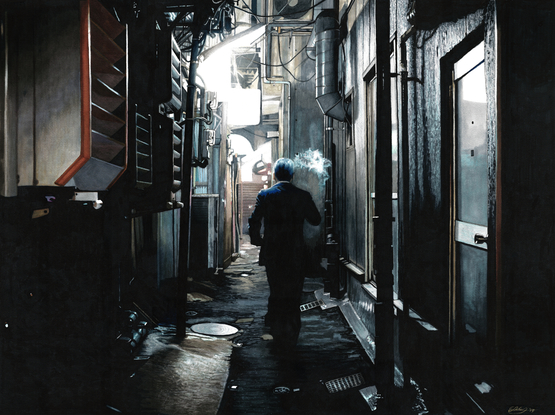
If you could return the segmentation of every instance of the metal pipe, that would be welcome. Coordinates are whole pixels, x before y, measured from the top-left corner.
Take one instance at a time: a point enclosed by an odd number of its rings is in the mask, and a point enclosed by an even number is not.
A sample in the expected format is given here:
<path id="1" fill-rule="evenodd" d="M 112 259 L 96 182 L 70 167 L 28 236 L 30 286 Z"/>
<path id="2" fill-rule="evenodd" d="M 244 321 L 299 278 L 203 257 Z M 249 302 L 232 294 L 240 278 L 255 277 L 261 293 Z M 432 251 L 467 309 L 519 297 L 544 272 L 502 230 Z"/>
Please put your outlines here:
<path id="1" fill-rule="evenodd" d="M 409 321 L 410 299 L 403 295 L 403 289 L 407 280 L 406 271 L 408 262 L 407 253 L 407 242 L 409 239 L 409 232 L 407 226 L 409 222 L 409 204 L 408 200 L 409 190 L 409 142 L 408 119 L 408 69 L 406 43 L 411 36 L 415 33 L 415 27 L 411 26 L 400 38 L 401 92 L 401 126 L 400 161 L 401 173 L 399 176 L 399 198 L 398 196 L 400 217 L 399 224 L 399 254 L 398 267 L 399 293 L 404 302 L 403 313 L 404 319 L 400 321 L 402 325 Z M 404 376 L 404 381 L 406 388 L 410 382 L 410 376 Z M 410 347 L 407 343 L 406 347 Z"/>
<path id="2" fill-rule="evenodd" d="M 316 53 L 316 100 L 323 114 L 330 117 L 343 121 L 345 117 L 342 108 L 342 99 L 338 89 L 338 64 L 337 47 L 339 36 L 339 30 L 337 19 L 328 13 L 322 13 L 318 18 L 314 26 Z"/>
<path id="3" fill-rule="evenodd" d="M 375 184 L 376 201 L 375 240 L 379 241 L 374 247 L 374 269 L 378 290 L 378 302 L 376 306 L 376 381 L 390 405 L 392 401 L 394 375 L 393 294 L 392 206 L 392 174 L 391 111 L 391 89 L 389 27 L 390 10 L 389 0 L 376 0 L 375 12 L 377 97 L 376 95 L 377 126 Z"/>
<path id="4" fill-rule="evenodd" d="M 190 222 L 192 174 L 191 164 L 193 147 L 192 149 L 194 126 L 194 114 L 195 94 L 191 92 L 196 88 L 196 75 L 198 64 L 198 58 L 200 50 L 200 40 L 199 42 L 200 29 L 196 29 L 196 31 L 193 35 L 191 58 L 189 71 L 188 88 L 186 107 L 185 133 L 181 148 L 182 196 L 182 202 L 187 198 L 186 202 L 181 210 L 180 223 L 180 241 L 179 264 L 178 287 L 177 322 L 176 329 L 178 337 L 185 337 L 186 333 L 186 329 L 187 293 L 186 289 L 188 272 L 187 268 L 189 252 L 190 238 Z"/>
<path id="5" fill-rule="evenodd" d="M 344 100 L 340 93 L 338 83 L 338 48 L 340 32 L 338 23 L 334 10 L 325 10 L 317 18 L 314 26 L 316 53 L 316 100 L 323 114 L 339 121 L 344 122 L 350 119 L 349 108 L 345 106 Z"/>
<path id="6" fill-rule="evenodd" d="M 291 82 L 289 81 L 273 79 L 271 78 L 270 69 L 271 69 L 270 62 L 271 62 L 270 55 L 270 48 L 271 36 L 268 36 L 268 29 L 274 28 L 274 24 L 269 24 L 266 31 L 267 35 L 266 43 L 265 60 L 264 64 L 265 68 L 263 72 L 263 82 L 267 84 L 281 84 L 288 88 L 287 93 L 286 99 L 287 111 L 286 130 L 287 149 L 290 148 L 289 144 L 291 132 L 291 126 L 290 119 L 291 109 L 290 105 L 291 95 Z M 288 151 L 287 154 L 282 154 L 278 156 L 282 157 L 289 157 Z"/>

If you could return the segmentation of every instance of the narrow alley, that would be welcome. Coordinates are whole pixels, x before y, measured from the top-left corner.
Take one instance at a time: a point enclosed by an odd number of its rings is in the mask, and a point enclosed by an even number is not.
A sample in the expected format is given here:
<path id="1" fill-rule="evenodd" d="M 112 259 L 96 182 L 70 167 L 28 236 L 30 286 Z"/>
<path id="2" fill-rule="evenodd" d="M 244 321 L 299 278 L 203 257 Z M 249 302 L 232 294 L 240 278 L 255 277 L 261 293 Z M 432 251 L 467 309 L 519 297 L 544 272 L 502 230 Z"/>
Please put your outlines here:
<path id="1" fill-rule="evenodd" d="M 125 414 L 209 415 L 327 414 L 332 415 L 348 414 L 391 413 L 391 401 L 386 411 L 380 408 L 382 403 L 375 387 L 373 364 L 340 311 L 341 301 L 335 300 L 325 293 L 323 280 L 315 278 L 306 279 L 303 295 L 302 329 L 297 346 L 293 352 L 283 354 L 275 349 L 264 325 L 268 291 L 264 268 L 257 264 L 259 248 L 246 241 L 242 244 L 240 253 L 229 267 L 223 272 L 192 284 L 190 298 L 187 337 L 180 341 L 176 339 L 174 325 L 163 325 L 154 329 L 137 353 L 136 360 L 142 363 L 125 382 L 125 386 L 107 407 Z M 411 388 L 411 392 L 403 392 L 403 398 L 394 403 L 397 413 L 410 414 L 430 414 L 422 396 L 416 388 Z M 210 334 L 199 334 L 194 331 L 212 330 Z M 315 306 L 318 298 L 322 298 L 321 306 Z"/>
<path id="2" fill-rule="evenodd" d="M 321 415 L 365 414 L 394 415 L 555 414 L 555 213 L 555 28 L 554 0 L 0 0 L 0 297 L 0 415 Z M 277 345 L 296 341 L 300 321 L 302 325 L 295 349 L 285 354 Z"/>

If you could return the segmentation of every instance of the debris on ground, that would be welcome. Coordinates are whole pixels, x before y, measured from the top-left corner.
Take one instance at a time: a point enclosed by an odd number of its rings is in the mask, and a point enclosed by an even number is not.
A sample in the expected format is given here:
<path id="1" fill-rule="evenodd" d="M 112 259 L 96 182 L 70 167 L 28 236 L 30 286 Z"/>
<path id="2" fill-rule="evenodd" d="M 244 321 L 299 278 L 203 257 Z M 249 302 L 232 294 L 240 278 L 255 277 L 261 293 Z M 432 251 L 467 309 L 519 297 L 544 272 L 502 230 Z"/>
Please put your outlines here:
<path id="1" fill-rule="evenodd" d="M 194 293 L 188 293 L 187 296 L 187 301 L 190 302 L 208 302 L 213 300 L 212 298 L 206 295 L 201 293 L 197 293 L 193 292 Z"/>

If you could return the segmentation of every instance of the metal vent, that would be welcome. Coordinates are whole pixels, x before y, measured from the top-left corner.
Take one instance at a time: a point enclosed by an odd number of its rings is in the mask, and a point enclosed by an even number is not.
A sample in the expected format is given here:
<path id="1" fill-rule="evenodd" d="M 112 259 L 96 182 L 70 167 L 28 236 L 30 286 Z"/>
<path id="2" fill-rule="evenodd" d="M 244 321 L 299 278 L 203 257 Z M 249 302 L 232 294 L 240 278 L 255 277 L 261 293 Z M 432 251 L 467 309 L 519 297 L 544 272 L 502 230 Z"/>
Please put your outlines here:
<path id="1" fill-rule="evenodd" d="M 182 98 L 181 94 L 182 90 L 181 71 L 181 51 L 175 39 L 172 34 L 171 38 L 170 59 L 171 81 L 171 100 L 167 104 L 172 110 L 176 112 L 181 110 L 182 104 Z"/>
<path id="2" fill-rule="evenodd" d="M 300 306 L 300 310 L 301 312 L 309 310 L 324 305 L 324 302 L 321 298 L 320 300 L 314 301 Z"/>
<path id="3" fill-rule="evenodd" d="M 146 188 L 152 185 L 153 178 L 152 173 L 153 168 L 152 163 L 152 118 L 151 114 L 141 115 L 136 104 L 135 107 L 135 182 L 137 188 Z"/>
<path id="4" fill-rule="evenodd" d="M 351 375 L 344 377 L 332 380 L 324 383 L 329 393 L 335 393 L 343 391 L 360 386 L 364 383 L 364 379 L 361 373 L 356 373 L 358 374 Z"/>
<path id="5" fill-rule="evenodd" d="M 172 191 L 177 192 L 181 187 L 181 157 L 183 134 L 183 129 L 175 122 L 173 122 L 173 176 Z"/>

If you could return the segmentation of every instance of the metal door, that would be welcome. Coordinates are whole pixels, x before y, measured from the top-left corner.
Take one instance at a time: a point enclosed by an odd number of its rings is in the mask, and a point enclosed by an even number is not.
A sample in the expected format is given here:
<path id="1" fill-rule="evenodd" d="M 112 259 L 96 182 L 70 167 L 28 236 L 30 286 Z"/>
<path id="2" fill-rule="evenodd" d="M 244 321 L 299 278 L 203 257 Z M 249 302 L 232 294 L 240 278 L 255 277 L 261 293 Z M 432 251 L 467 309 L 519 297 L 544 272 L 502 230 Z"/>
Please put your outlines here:
<path id="1" fill-rule="evenodd" d="M 477 339 L 485 339 L 487 329 L 487 288 L 488 186 L 487 162 L 488 158 L 486 116 L 486 97 L 484 63 L 484 44 L 483 42 L 468 53 L 454 65 L 453 87 L 454 117 L 454 148 L 453 155 L 454 173 L 453 193 L 454 209 L 454 248 L 452 252 L 455 287 L 455 325 L 456 337 L 460 339 L 464 335 L 475 335 Z"/>

